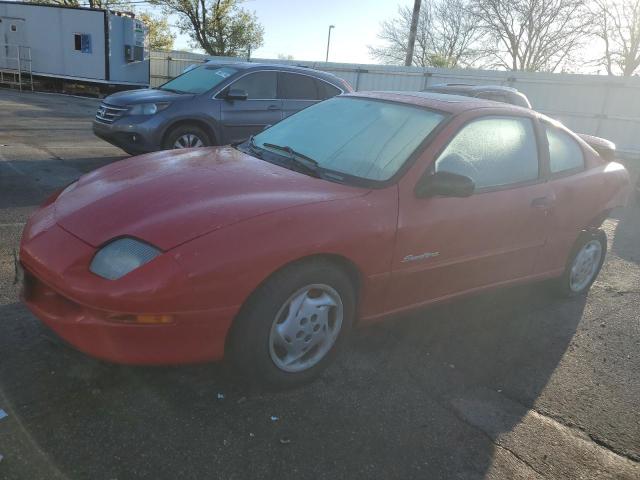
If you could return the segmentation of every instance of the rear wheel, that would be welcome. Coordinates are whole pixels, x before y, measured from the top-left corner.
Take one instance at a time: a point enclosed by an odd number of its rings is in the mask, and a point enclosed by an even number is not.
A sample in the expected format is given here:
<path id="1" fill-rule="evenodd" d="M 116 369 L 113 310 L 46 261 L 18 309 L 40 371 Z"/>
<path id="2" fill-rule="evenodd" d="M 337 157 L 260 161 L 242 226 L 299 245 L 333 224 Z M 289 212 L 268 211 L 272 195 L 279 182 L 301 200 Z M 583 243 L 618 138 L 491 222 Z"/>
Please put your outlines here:
<path id="1" fill-rule="evenodd" d="M 561 295 L 571 297 L 585 294 L 590 288 L 599 273 L 604 262 L 607 248 L 607 239 L 606 234 L 600 229 L 592 231 L 584 232 L 576 242 L 564 273 L 557 281 L 556 289 Z"/>
<path id="2" fill-rule="evenodd" d="M 230 334 L 228 349 L 229 359 L 239 372 L 251 381 L 272 388 L 286 388 L 301 385 L 316 378 L 330 363 L 350 332 L 355 313 L 355 292 L 349 276 L 341 269 L 326 261 L 312 261 L 290 266 L 275 274 L 254 293 L 239 315 Z"/>
<path id="3" fill-rule="evenodd" d="M 165 139 L 163 146 L 164 149 L 179 149 L 203 147 L 213 145 L 209 136 L 202 128 L 195 125 L 186 124 L 173 128 L 168 134 Z"/>

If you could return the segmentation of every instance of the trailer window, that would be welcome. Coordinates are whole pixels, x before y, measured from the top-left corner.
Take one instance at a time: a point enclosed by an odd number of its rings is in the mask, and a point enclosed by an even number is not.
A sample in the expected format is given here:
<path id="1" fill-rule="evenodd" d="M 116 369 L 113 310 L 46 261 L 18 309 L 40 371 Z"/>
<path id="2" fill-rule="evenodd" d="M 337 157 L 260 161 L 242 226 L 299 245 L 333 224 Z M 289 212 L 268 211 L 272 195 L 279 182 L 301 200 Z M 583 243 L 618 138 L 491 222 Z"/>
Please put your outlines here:
<path id="1" fill-rule="evenodd" d="M 91 36 L 88 34 L 82 34 L 78 33 L 74 35 L 74 50 L 79 51 L 83 53 L 91 53 Z"/>

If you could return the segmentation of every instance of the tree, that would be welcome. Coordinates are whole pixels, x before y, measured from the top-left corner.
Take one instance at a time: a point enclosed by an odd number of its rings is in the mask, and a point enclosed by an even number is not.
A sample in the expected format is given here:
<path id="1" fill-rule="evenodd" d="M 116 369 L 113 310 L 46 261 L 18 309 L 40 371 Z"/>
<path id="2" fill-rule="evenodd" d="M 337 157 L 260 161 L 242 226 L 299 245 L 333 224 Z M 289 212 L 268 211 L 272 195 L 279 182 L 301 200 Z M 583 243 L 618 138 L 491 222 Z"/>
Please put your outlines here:
<path id="1" fill-rule="evenodd" d="M 430 66 L 452 68 L 466 66 L 472 63 L 477 55 L 477 51 L 473 47 L 480 35 L 466 0 L 439 0 L 438 4 L 426 3 L 422 5 L 418 19 L 412 65 L 425 67 Z M 377 36 L 386 43 L 381 47 L 369 47 L 370 54 L 375 58 L 387 64 L 403 64 L 408 51 L 408 40 L 413 11 L 408 6 L 399 6 L 397 17 L 381 23 L 381 31 Z"/>
<path id="2" fill-rule="evenodd" d="M 604 55 L 597 61 L 605 66 L 608 74 L 613 75 L 620 74 L 627 77 L 633 75 L 640 66 L 640 0 L 615 0 L 611 1 L 597 0 L 595 4 L 595 35 L 602 40 L 604 48 Z"/>
<path id="3" fill-rule="evenodd" d="M 166 17 L 159 17 L 155 16 L 149 12 L 143 12 L 137 15 L 137 16 L 145 25 L 148 29 L 147 35 L 150 50 L 162 50 L 167 51 L 173 49 L 174 35 L 172 34 Z"/>
<path id="4" fill-rule="evenodd" d="M 542 71 L 553 72 L 569 63 L 573 55 L 590 35 L 591 16 L 588 11 L 586 0 L 479 0 L 474 7 L 474 14 L 488 41 L 485 48 L 485 53 L 491 67 L 499 67 L 511 70 Z"/>
<path id="5" fill-rule="evenodd" d="M 237 56 L 247 53 L 261 46 L 263 42 L 263 28 L 259 23 L 255 14 L 240 7 L 243 0 L 151 0 L 153 4 L 162 6 L 167 14 L 177 13 L 179 17 L 178 25 L 181 31 L 191 37 L 194 46 L 201 48 L 210 55 L 223 56 Z"/>

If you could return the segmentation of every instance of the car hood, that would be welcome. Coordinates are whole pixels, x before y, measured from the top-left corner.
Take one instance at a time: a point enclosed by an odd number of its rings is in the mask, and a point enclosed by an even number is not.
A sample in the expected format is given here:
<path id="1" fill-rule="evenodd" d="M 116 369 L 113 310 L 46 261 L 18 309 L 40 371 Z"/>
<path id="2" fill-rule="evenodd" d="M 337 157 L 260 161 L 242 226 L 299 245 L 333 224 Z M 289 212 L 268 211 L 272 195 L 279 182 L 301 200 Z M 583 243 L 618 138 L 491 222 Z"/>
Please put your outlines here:
<path id="1" fill-rule="evenodd" d="M 110 95 L 105 98 L 104 102 L 109 105 L 122 106 L 140 103 L 165 102 L 183 101 L 193 98 L 194 95 L 190 94 L 180 94 L 158 89 L 141 89 L 137 90 L 133 90 L 120 92 Z"/>
<path id="2" fill-rule="evenodd" d="M 55 219 L 58 225 L 80 239 L 95 247 L 121 236 L 132 236 L 147 241 L 163 250 L 167 250 L 196 237 L 250 218 L 291 207 L 367 194 L 367 190 L 335 183 L 301 174 L 247 155 L 231 147 L 215 147 L 178 151 L 168 151 L 135 157 L 106 166 L 82 177 L 57 198 L 54 205 Z"/>

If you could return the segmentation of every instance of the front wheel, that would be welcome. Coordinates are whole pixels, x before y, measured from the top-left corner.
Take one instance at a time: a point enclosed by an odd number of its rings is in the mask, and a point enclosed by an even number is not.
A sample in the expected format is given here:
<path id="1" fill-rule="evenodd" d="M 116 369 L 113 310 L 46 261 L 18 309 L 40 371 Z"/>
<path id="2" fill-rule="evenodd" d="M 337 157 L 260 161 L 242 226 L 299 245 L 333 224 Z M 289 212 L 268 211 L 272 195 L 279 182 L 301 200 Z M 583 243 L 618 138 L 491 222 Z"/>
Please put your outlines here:
<path id="1" fill-rule="evenodd" d="M 228 346 L 229 359 L 239 372 L 251 381 L 273 388 L 286 388 L 298 386 L 314 379 L 326 368 L 342 345 L 351 329 L 355 313 L 355 291 L 349 276 L 341 269 L 328 262 L 312 261 L 290 266 L 275 274 L 253 294 L 239 315 L 231 331 Z"/>
<path id="2" fill-rule="evenodd" d="M 604 262 L 607 248 L 607 239 L 606 235 L 602 230 L 598 229 L 599 230 L 583 232 L 577 240 L 562 277 L 557 280 L 557 290 L 561 295 L 571 297 L 585 294 L 590 288 L 599 273 Z"/>
<path id="3" fill-rule="evenodd" d="M 212 144 L 206 132 L 201 128 L 197 126 L 188 124 L 179 126 L 171 130 L 167 136 L 163 144 L 163 148 L 166 150 L 171 149 L 178 149 L 204 147 L 209 146 Z"/>

